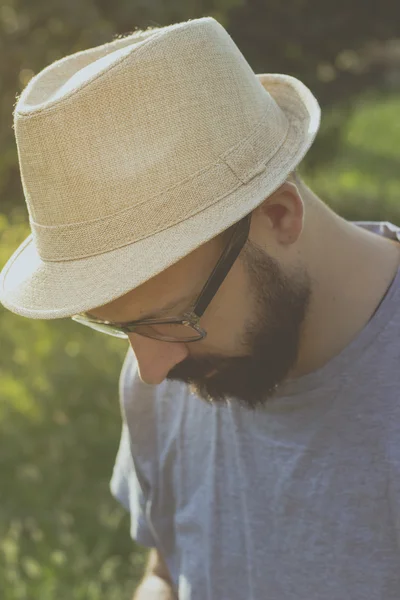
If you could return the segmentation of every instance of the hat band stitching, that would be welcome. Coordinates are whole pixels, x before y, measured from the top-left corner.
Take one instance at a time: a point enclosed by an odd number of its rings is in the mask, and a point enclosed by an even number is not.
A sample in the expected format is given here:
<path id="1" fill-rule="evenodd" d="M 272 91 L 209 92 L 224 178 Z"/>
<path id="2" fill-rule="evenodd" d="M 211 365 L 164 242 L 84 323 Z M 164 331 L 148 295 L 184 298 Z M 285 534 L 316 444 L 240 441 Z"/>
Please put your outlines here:
<path id="1" fill-rule="evenodd" d="M 107 221 L 129 212 L 134 208 L 138 208 L 144 204 L 153 201 L 169 192 L 182 186 L 201 175 L 212 171 L 218 163 L 218 161 L 209 167 L 209 165 L 197 171 L 162 191 L 139 202 L 134 205 L 130 205 L 125 208 L 107 215 L 88 220 L 54 225 L 42 224 L 30 218 L 30 225 L 34 227 L 38 230 L 64 229 L 71 228 L 81 225 L 88 225 L 97 223 L 103 221 Z M 241 140 L 227 151 L 220 155 L 218 160 L 223 162 L 229 166 L 242 183 L 248 182 L 248 178 L 241 179 L 239 172 L 233 166 L 233 160 L 235 153 L 240 153 L 243 147 L 249 151 L 250 141 L 257 133 L 259 127 L 269 120 L 269 115 L 264 115 L 251 130 L 248 136 Z M 286 137 L 289 123 L 287 123 L 283 140 L 279 142 L 279 146 L 274 148 L 272 156 L 277 152 Z M 258 171 L 256 166 L 254 177 Z M 268 157 L 264 157 L 268 160 Z"/>
<path id="2" fill-rule="evenodd" d="M 127 218 L 128 210 L 114 215 L 105 222 L 75 224 L 74 228 L 61 226 L 39 227 L 32 223 L 32 232 L 37 250 L 43 261 L 54 262 L 76 260 L 109 252 L 117 248 L 140 241 L 185 220 L 217 203 L 243 185 L 243 182 L 232 169 L 230 165 L 222 161 L 209 169 L 188 186 L 180 186 L 169 199 L 166 193 L 159 196 L 157 206 L 153 202 L 142 214 L 137 214 L 136 206 L 131 208 L 132 219 Z M 262 173 L 284 143 L 289 132 L 289 126 L 272 153 L 266 158 L 264 148 L 268 141 L 268 135 L 265 131 L 259 136 L 257 152 L 261 160 L 256 169 L 252 164 L 252 172 L 247 181 Z M 179 219 L 176 219 L 176 199 L 179 203 Z M 216 199 L 214 191 L 220 185 L 220 193 Z M 151 231 L 149 231 L 149 223 L 151 223 Z"/>

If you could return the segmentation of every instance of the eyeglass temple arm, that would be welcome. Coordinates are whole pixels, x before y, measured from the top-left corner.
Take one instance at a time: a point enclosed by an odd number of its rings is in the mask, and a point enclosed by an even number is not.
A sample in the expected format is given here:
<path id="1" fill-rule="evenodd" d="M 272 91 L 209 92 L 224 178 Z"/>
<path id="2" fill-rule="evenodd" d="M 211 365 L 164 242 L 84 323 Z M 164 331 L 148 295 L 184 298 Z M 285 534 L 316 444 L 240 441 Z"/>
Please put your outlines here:
<path id="1" fill-rule="evenodd" d="M 248 237 L 251 219 L 251 212 L 238 222 L 233 231 L 230 239 L 226 247 L 206 283 L 192 311 L 199 317 L 201 317 L 213 297 L 216 293 L 234 263 L 239 255 Z M 219 276 L 216 282 L 214 278 L 218 272 Z"/>

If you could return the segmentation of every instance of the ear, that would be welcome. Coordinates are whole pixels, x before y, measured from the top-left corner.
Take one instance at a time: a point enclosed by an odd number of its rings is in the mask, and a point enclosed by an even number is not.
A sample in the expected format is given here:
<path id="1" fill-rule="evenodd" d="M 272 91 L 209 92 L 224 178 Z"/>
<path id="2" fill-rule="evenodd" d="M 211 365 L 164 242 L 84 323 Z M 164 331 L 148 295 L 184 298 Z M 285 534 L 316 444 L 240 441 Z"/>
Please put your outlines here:
<path id="1" fill-rule="evenodd" d="M 282 186 L 266 199 L 261 205 L 256 208 L 254 212 L 257 216 L 256 222 L 260 221 L 265 231 L 266 226 L 268 231 L 275 239 L 278 244 L 285 245 L 290 245 L 297 241 L 302 231 L 304 218 L 304 205 L 297 186 L 293 183 L 286 181 Z"/>

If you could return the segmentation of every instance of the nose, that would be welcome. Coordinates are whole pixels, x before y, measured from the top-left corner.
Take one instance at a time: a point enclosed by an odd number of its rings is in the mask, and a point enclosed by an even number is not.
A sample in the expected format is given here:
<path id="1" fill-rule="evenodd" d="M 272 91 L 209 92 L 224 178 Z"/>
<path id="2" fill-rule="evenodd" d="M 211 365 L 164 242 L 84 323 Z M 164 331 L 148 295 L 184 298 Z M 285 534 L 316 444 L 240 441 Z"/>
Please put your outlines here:
<path id="1" fill-rule="evenodd" d="M 169 371 L 177 364 L 183 361 L 188 355 L 188 349 L 184 343 L 171 343 L 144 337 L 132 332 L 129 336 L 129 341 L 138 362 L 139 374 L 142 381 L 153 385 L 161 383 L 166 377 Z"/>

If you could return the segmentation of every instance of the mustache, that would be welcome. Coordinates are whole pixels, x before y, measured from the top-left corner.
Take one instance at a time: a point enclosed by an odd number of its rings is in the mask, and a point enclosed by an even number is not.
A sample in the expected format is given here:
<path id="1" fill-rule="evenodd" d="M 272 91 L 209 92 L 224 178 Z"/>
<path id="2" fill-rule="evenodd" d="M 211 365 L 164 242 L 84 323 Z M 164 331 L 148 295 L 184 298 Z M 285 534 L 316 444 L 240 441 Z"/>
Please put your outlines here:
<path id="1" fill-rule="evenodd" d="M 239 365 L 243 366 L 243 362 L 249 360 L 249 356 L 224 357 L 222 356 L 214 355 L 205 357 L 197 358 L 189 357 L 171 369 L 167 375 L 167 379 L 177 379 L 186 383 L 201 381 L 212 375 L 214 370 L 218 375 Z"/>
<path id="2" fill-rule="evenodd" d="M 275 381 L 261 377 L 259 373 L 264 372 L 264 358 L 261 365 L 260 361 L 249 355 L 225 358 L 210 357 L 198 359 L 188 358 L 169 372 L 167 379 L 179 380 L 187 384 L 193 392 L 208 403 L 215 403 L 226 404 L 229 398 L 235 399 L 248 409 L 253 409 L 262 404 L 263 394 L 272 394 L 276 388 Z"/>

